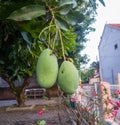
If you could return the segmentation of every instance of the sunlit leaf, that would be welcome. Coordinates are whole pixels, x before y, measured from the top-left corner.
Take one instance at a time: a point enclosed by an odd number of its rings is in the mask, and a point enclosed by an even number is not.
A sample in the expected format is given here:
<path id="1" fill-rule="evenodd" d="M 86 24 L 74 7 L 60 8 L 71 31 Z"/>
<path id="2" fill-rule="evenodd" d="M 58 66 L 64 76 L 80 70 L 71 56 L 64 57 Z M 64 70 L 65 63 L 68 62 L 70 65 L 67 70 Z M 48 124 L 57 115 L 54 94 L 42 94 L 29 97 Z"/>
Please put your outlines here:
<path id="1" fill-rule="evenodd" d="M 60 5 L 58 6 L 62 6 L 69 5 L 71 4 L 74 9 L 77 5 L 77 4 L 76 0 L 60 0 Z"/>
<path id="2" fill-rule="evenodd" d="M 68 14 L 71 8 L 71 6 L 67 5 L 66 6 L 62 6 L 59 11 L 59 12 L 61 15 L 65 15 Z"/>
<path id="3" fill-rule="evenodd" d="M 22 8 L 15 11 L 11 13 L 9 17 L 6 19 L 10 19 L 18 21 L 28 20 L 32 20 L 34 18 L 38 17 L 42 15 L 45 15 L 46 11 L 44 7 L 39 5 L 31 5 L 23 7 Z"/>

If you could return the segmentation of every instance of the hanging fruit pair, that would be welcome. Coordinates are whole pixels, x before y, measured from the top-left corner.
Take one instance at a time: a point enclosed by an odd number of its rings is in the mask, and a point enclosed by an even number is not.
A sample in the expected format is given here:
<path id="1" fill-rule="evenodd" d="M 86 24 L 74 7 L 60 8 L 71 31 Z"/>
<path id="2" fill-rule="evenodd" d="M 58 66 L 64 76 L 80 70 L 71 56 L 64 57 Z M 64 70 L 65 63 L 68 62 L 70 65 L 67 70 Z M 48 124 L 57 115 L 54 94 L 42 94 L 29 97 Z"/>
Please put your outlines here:
<path id="1" fill-rule="evenodd" d="M 45 49 L 41 54 L 39 57 L 37 64 L 36 73 L 37 75 L 37 79 L 40 86 L 45 88 L 49 88 L 53 86 L 57 79 L 58 77 L 58 84 L 62 91 L 67 94 L 73 94 L 77 88 L 78 86 L 78 72 L 76 68 L 73 64 L 72 62 L 68 61 L 63 61 L 63 63 L 61 65 L 59 71 L 58 68 L 58 63 L 57 59 L 55 55 L 52 51 L 53 50 L 47 49 Z"/>

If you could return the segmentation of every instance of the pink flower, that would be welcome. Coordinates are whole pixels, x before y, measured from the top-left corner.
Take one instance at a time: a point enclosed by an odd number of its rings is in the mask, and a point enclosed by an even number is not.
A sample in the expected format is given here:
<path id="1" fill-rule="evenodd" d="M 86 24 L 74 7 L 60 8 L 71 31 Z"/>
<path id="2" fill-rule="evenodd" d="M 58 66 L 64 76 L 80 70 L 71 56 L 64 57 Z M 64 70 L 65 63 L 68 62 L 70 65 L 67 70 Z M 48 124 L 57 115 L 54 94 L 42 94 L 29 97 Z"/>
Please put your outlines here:
<path id="1" fill-rule="evenodd" d="M 71 102 L 75 102 L 77 100 L 75 98 L 71 98 Z"/>
<path id="2" fill-rule="evenodd" d="M 44 114 L 43 113 L 43 110 L 39 110 L 38 113 L 40 115 Z"/>
<path id="3" fill-rule="evenodd" d="M 109 103 L 113 105 L 114 104 L 112 100 L 110 99 L 109 98 Z"/>
<path id="4" fill-rule="evenodd" d="M 120 107 L 120 102 L 116 102 L 117 106 Z"/>
<path id="5" fill-rule="evenodd" d="M 120 90 L 116 90 L 115 94 L 116 92 L 116 94 L 120 94 Z"/>
<path id="6" fill-rule="evenodd" d="M 113 115 L 115 118 L 117 114 L 117 110 L 114 110 Z"/>
<path id="7" fill-rule="evenodd" d="M 114 113 L 110 114 L 109 115 L 108 117 L 107 115 L 107 119 L 113 119 L 114 117 Z"/>
<path id="8" fill-rule="evenodd" d="M 118 110 L 118 106 L 116 106 L 115 105 L 114 110 Z"/>
<path id="9" fill-rule="evenodd" d="M 98 94 L 94 91 L 92 91 L 92 95 L 95 96 Z"/>

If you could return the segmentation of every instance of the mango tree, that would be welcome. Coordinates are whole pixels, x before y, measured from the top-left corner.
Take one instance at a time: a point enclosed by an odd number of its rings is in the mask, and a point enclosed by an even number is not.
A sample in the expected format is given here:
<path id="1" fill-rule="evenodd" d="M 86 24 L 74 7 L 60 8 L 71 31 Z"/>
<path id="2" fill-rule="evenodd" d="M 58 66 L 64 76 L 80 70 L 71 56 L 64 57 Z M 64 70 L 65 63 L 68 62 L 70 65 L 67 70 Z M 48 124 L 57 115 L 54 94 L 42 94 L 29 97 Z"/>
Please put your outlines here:
<path id="1" fill-rule="evenodd" d="M 24 93 L 25 89 L 29 84 L 29 77 L 32 76 L 35 70 L 37 60 L 40 53 L 46 48 L 50 48 L 56 52 L 58 59 L 64 59 L 71 56 L 75 62 L 79 63 L 80 62 L 76 59 L 79 55 L 75 56 L 82 50 L 86 34 L 92 30 L 90 26 L 94 21 L 95 16 L 97 7 L 96 1 L 92 2 L 91 1 L 79 0 L 40 0 L 42 1 L 36 0 L 20 0 L 19 2 L 15 0 L 1 0 L 0 3 L 0 61 L 0 77 L 7 81 L 10 87 L 11 91 L 15 96 L 19 106 L 23 106 L 25 101 Z M 15 80 L 24 80 L 21 86 L 15 86 Z M 105 3 L 102 0 L 99 1 L 103 4 Z M 81 40 L 83 40 L 82 45 Z M 81 49 L 78 48 L 81 47 Z"/>

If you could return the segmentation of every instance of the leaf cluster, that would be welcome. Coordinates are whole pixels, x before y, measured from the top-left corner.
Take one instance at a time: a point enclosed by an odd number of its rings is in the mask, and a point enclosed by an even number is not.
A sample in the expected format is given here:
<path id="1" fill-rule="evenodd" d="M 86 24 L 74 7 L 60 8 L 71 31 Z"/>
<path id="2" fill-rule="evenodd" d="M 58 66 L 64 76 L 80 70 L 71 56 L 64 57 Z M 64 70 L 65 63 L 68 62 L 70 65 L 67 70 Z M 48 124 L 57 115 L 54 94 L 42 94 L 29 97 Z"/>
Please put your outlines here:
<path id="1" fill-rule="evenodd" d="M 46 48 L 50 48 L 54 50 L 57 54 L 59 59 L 64 59 L 67 57 L 71 57 L 74 59 L 75 63 L 78 67 L 81 60 L 80 52 L 84 47 L 83 43 L 87 41 L 85 37 L 90 31 L 94 30 L 90 26 L 94 21 L 95 16 L 97 7 L 96 0 L 92 1 L 80 0 L 32 0 L 34 1 L 29 0 L 23 1 L 25 0 L 0 0 L 0 30 L 0 45 L 0 72 L 2 72 L 9 76 L 13 80 L 22 78 L 26 74 L 32 75 L 35 70 L 36 62 L 41 51 Z"/>

